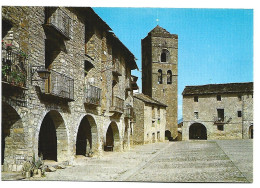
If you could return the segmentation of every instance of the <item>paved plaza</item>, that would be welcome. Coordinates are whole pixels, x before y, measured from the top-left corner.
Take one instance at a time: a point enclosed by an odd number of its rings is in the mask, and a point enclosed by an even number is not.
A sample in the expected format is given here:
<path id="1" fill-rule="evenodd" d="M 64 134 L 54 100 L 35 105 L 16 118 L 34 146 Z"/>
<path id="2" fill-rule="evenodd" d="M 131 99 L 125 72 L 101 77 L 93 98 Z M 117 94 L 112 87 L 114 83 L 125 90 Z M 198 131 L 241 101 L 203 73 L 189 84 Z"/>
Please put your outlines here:
<path id="1" fill-rule="evenodd" d="M 55 180 L 78 181 L 122 181 L 155 182 L 253 182 L 253 163 L 253 140 L 219 140 L 217 141 L 183 141 L 177 142 L 157 143 L 137 146 L 129 151 L 120 153 L 106 152 L 102 158 L 91 158 L 81 157 L 77 158 L 75 165 L 66 167 L 66 169 L 60 169 L 55 172 L 48 172 L 45 177 L 37 180 Z"/>

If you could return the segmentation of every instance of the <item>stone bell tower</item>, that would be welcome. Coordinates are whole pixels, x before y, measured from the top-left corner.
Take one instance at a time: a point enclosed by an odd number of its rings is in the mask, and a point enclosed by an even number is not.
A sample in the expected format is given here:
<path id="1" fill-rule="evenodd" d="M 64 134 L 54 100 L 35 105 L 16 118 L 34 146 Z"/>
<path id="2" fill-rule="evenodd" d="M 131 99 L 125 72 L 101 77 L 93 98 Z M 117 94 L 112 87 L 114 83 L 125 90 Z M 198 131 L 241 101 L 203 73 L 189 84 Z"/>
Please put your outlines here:
<path id="1" fill-rule="evenodd" d="M 178 128 L 177 118 L 178 106 L 177 82 L 178 74 L 178 35 L 171 34 L 167 31 L 161 27 L 157 25 L 153 30 L 149 32 L 147 36 L 142 40 L 142 92 L 147 95 L 167 105 L 166 128 L 167 133 L 171 132 L 171 136 L 174 140 L 178 134 L 177 130 Z"/>

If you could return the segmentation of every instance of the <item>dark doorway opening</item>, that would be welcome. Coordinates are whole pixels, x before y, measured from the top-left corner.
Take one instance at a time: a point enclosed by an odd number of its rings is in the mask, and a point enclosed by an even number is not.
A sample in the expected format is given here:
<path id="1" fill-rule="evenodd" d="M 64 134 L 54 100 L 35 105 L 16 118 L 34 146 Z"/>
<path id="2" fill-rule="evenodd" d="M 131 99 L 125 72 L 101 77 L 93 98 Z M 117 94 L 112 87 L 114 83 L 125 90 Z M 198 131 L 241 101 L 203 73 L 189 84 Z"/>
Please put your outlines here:
<path id="1" fill-rule="evenodd" d="M 168 130 L 165 131 L 165 136 L 167 140 L 172 141 L 173 139 L 171 135 L 171 132 Z"/>
<path id="2" fill-rule="evenodd" d="M 198 123 L 195 123 L 191 125 L 189 129 L 189 139 L 203 140 L 207 140 L 207 131 L 206 127 L 202 124 Z"/>
<path id="3" fill-rule="evenodd" d="M 92 144 L 92 140 L 91 127 L 89 122 L 87 118 L 85 116 L 81 122 L 81 123 L 79 127 L 77 136 L 76 145 L 76 155 L 84 155 L 89 154 L 91 152 Z"/>
<path id="4" fill-rule="evenodd" d="M 119 132 L 117 127 L 116 123 L 112 122 L 109 126 L 107 130 L 106 136 L 106 140 L 104 148 L 104 151 L 114 151 L 119 150 L 120 146 Z"/>
<path id="5" fill-rule="evenodd" d="M 253 139 L 253 126 L 252 124 L 249 128 L 249 138 L 252 139 Z"/>
<path id="6" fill-rule="evenodd" d="M 57 161 L 57 139 L 55 126 L 52 118 L 49 112 L 45 117 L 43 121 L 40 129 L 39 138 L 38 155 L 44 159 L 42 160 L 52 160 Z"/>

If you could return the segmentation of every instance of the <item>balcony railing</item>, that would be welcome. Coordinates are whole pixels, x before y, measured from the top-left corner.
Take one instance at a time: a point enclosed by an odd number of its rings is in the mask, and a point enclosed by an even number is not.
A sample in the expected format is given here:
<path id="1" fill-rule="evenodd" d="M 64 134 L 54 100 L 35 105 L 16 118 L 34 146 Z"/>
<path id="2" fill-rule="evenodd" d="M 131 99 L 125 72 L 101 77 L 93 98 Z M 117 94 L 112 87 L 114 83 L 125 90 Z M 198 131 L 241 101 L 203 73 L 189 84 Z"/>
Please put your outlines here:
<path id="1" fill-rule="evenodd" d="M 123 113 L 124 111 L 124 100 L 119 98 L 119 97 L 114 96 L 113 98 L 112 105 L 110 107 L 110 112 L 114 112 Z"/>
<path id="2" fill-rule="evenodd" d="M 130 105 L 126 105 L 125 111 L 124 115 L 125 113 L 125 118 L 129 118 L 129 119 L 133 118 L 133 107 Z"/>
<path id="3" fill-rule="evenodd" d="M 47 82 L 45 85 L 45 94 L 47 94 L 61 98 L 65 99 L 69 101 L 73 101 L 74 99 L 74 80 L 63 74 L 55 71 L 54 70 L 50 70 L 51 73 L 50 76 L 46 82 Z"/>
<path id="4" fill-rule="evenodd" d="M 113 75 L 118 76 L 122 76 L 122 71 L 119 60 L 118 59 L 114 59 L 116 60 L 113 60 L 113 64 L 112 71 Z"/>
<path id="5" fill-rule="evenodd" d="M 26 54 L 24 52 L 20 51 L 20 52 L 15 50 L 10 47 L 4 48 L 3 46 L 2 49 L 2 82 L 5 82 L 15 86 L 24 87 L 26 87 L 27 71 L 27 66 L 28 66 Z"/>
<path id="6" fill-rule="evenodd" d="M 47 9 L 47 15 L 46 15 L 48 19 L 46 25 L 52 26 L 55 29 L 65 37 L 68 39 L 70 39 L 71 33 L 70 34 L 71 24 L 72 23 L 71 19 L 62 9 L 58 8 L 52 14 L 51 9 Z"/>
<path id="7" fill-rule="evenodd" d="M 85 102 L 86 104 L 90 104 L 99 106 L 101 101 L 101 89 L 97 87 L 93 86 L 89 84 L 87 86 L 86 84 L 85 97 Z"/>
<path id="8" fill-rule="evenodd" d="M 226 117 L 214 117 L 214 124 L 224 124 L 228 123 L 233 119 L 228 117 L 224 116 Z"/>

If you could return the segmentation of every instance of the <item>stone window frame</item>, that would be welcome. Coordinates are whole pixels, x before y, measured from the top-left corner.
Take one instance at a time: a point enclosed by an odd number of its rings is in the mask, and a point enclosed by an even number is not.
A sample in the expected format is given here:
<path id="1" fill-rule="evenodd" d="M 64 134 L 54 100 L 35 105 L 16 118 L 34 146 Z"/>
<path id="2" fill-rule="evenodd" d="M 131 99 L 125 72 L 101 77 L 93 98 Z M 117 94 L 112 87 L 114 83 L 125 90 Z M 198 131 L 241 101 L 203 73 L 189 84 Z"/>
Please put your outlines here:
<path id="1" fill-rule="evenodd" d="M 166 49 L 162 49 L 162 51 L 160 55 L 160 62 L 168 62 L 169 60 L 170 54 L 168 50 Z"/>
<path id="2" fill-rule="evenodd" d="M 199 98 L 198 96 L 194 96 L 194 102 L 198 102 Z"/>
<path id="3" fill-rule="evenodd" d="M 172 72 L 173 71 L 169 70 L 167 72 L 167 84 L 172 84 Z M 168 75 L 169 75 L 169 76 L 168 77 Z"/>
<path id="4" fill-rule="evenodd" d="M 221 95 L 217 95 L 216 99 L 217 97 L 217 101 L 222 101 L 222 99 Z"/>
<path id="5" fill-rule="evenodd" d="M 163 73 L 161 69 L 159 69 L 158 72 L 158 84 L 163 84 Z"/>
<path id="6" fill-rule="evenodd" d="M 243 111 L 239 110 L 237 112 L 237 117 L 242 117 L 242 112 Z"/>
<path id="7" fill-rule="evenodd" d="M 194 111 L 194 117 L 197 119 L 199 119 L 199 112 L 198 111 Z"/>
<path id="8" fill-rule="evenodd" d="M 217 125 L 217 129 L 220 131 L 224 131 L 224 125 Z"/>

